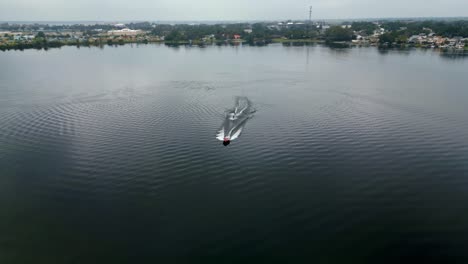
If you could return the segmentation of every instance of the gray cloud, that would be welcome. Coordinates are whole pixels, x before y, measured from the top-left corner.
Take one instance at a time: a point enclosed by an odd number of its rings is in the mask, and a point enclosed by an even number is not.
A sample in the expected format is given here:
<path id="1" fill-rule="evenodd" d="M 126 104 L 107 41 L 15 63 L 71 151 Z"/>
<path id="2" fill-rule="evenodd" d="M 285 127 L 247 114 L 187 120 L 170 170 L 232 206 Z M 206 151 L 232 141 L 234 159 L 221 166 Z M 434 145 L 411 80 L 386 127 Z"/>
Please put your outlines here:
<path id="1" fill-rule="evenodd" d="M 260 20 L 287 19 L 305 19 L 308 15 L 308 5 L 314 5 L 314 18 L 354 18 L 377 17 L 415 17 L 468 16 L 468 0 L 395 0 L 391 1 L 383 0 L 257 0 L 134 0 L 84 0 L 76 1 L 54 0 L 0 0 L 0 20 L 6 21 L 19 20 L 35 21 L 40 20 L 44 21 L 59 20 L 90 20 L 94 21 L 113 20 L 148 20 L 152 21 L 161 20 Z"/>

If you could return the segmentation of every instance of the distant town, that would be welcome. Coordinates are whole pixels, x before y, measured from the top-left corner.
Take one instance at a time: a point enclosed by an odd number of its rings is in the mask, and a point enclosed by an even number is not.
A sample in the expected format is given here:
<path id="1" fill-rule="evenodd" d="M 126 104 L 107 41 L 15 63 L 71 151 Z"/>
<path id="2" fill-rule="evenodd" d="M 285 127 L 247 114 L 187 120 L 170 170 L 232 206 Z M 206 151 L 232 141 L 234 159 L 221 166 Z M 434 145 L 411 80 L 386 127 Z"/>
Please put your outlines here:
<path id="1" fill-rule="evenodd" d="M 164 43 L 168 45 L 238 45 L 242 43 L 246 45 L 266 45 L 272 43 L 298 44 L 319 43 L 366 46 L 377 46 L 383 48 L 403 48 L 412 47 L 468 52 L 468 20 L 451 21 L 415 20 L 393 21 L 355 21 L 335 23 L 328 23 L 321 21 L 288 21 L 252 23 L 198 24 L 161 24 L 145 22 L 123 24 L 117 23 L 87 25 L 81 24 L 65 25 L 5 23 L 0 24 L 0 50 L 46 49 L 67 46 L 88 46 L 123 45 L 127 43 Z"/>

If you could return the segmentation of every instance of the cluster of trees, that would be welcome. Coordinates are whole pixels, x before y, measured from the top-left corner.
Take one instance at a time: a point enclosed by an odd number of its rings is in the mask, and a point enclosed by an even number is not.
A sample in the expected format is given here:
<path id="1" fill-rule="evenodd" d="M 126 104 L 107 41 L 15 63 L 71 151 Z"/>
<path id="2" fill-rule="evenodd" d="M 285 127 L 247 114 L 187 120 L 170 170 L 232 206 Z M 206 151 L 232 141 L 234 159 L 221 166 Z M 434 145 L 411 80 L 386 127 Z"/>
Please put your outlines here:
<path id="1" fill-rule="evenodd" d="M 468 38 L 468 21 L 384 21 L 380 23 L 370 22 L 360 22 L 344 23 L 352 27 L 333 26 L 323 33 L 322 30 L 306 23 L 281 26 L 269 23 L 241 23 L 208 25 L 204 24 L 196 25 L 178 24 L 174 25 L 164 24 L 157 24 L 145 22 L 132 23 L 125 25 L 131 29 L 148 31 L 153 36 L 164 36 L 167 42 L 179 42 L 200 41 L 208 36 L 212 36 L 217 42 L 232 39 L 238 34 L 244 40 L 251 44 L 264 44 L 269 43 L 276 38 L 299 39 L 322 39 L 328 42 L 337 42 L 350 41 L 355 38 L 355 34 L 371 35 L 380 27 L 384 28 L 386 33 L 380 36 L 380 43 L 406 43 L 410 36 L 422 33 L 433 33 L 440 36 L 449 37 L 459 36 Z M 28 24 L 24 25 L 4 23 L 0 25 L 0 30 L 12 31 L 55 31 L 59 32 L 68 31 L 82 32 L 84 36 L 90 37 L 101 33 L 97 29 L 104 31 L 115 29 L 115 26 L 103 24 L 87 25 L 80 24 L 72 25 L 60 25 Z M 43 48 L 53 46 L 66 45 L 70 43 L 61 44 L 57 41 L 48 41 L 44 33 L 39 32 L 34 40 L 26 43 L 17 43 L 25 48 Z M 103 40 L 109 44 L 121 44 L 125 41 L 111 40 Z M 62 39 L 60 35 L 56 38 Z"/>
<path id="2" fill-rule="evenodd" d="M 153 35 L 164 36 L 167 41 L 179 41 L 200 40 L 206 36 L 213 35 L 216 39 L 221 40 L 232 38 L 233 35 L 237 34 L 245 37 L 244 29 L 250 28 L 248 24 L 240 24 L 218 25 L 205 25 L 157 25 L 153 28 L 151 32 Z"/>
<path id="3" fill-rule="evenodd" d="M 14 50 L 35 49 L 44 49 L 46 50 L 50 48 L 58 48 L 66 45 L 81 46 L 100 46 L 104 45 L 104 41 L 100 39 L 97 41 L 91 41 L 88 39 L 83 41 L 79 41 L 78 39 L 71 41 L 48 40 L 44 32 L 39 31 L 34 38 L 30 41 L 25 42 L 19 41 L 12 42 L 5 45 L 0 45 L 0 50 L 4 51 L 5 50 L 16 49 Z M 116 40 L 108 39 L 106 43 L 109 45 L 121 45 L 125 44 L 124 40 L 120 39 Z"/>
<path id="4" fill-rule="evenodd" d="M 9 49 L 17 49 L 21 50 L 34 48 L 32 49 L 44 49 L 60 47 L 64 45 L 62 42 L 58 41 L 47 41 L 45 33 L 41 31 L 36 34 L 36 35 L 32 41 L 26 42 L 15 42 L 9 45 L 5 46 L 0 46 L 0 49 L 4 50 Z"/>
<path id="5" fill-rule="evenodd" d="M 99 41 L 93 42 L 88 40 L 86 41 L 81 41 L 77 40 L 69 42 L 57 41 L 56 40 L 52 41 L 45 41 L 41 39 L 35 39 L 30 42 L 16 42 L 5 45 L 0 45 L 0 50 L 4 51 L 12 49 L 16 50 L 33 49 L 44 49 L 46 50 L 50 48 L 57 48 L 68 45 L 69 46 L 76 46 L 78 47 L 83 46 L 87 47 L 92 46 L 103 46 L 106 44 L 111 46 L 116 45 L 124 45 L 125 41 L 121 39 L 117 40 L 108 39 L 107 41 Z M 147 41 L 143 41 L 143 43 L 147 43 Z"/>
<path id="6" fill-rule="evenodd" d="M 39 30 L 48 31 L 78 31 L 82 32 L 91 31 L 98 29 L 106 30 L 110 30 L 116 28 L 112 25 L 101 24 L 87 25 L 83 24 L 65 25 L 59 25 L 37 24 L 16 24 L 2 23 L 0 26 L 0 30 L 11 31 L 41 31 Z"/>
<path id="7" fill-rule="evenodd" d="M 275 38 L 300 39 L 308 39 L 325 37 L 326 41 L 350 41 L 353 37 L 353 30 L 348 28 L 343 28 L 339 26 L 331 27 L 323 37 L 315 26 L 307 24 L 297 24 L 280 27 L 265 23 L 256 23 L 252 24 L 244 23 L 235 23 L 237 24 L 197 25 L 151 25 L 151 32 L 153 35 L 164 36 L 166 41 L 171 42 L 177 42 L 198 41 L 207 36 L 213 35 L 216 40 L 221 41 L 233 38 L 234 35 L 239 35 L 250 44 L 259 44 L 269 43 Z M 371 33 L 376 26 L 372 23 L 364 23 L 355 23 L 356 28 L 363 28 Z M 251 32 L 246 32 L 245 29 L 251 29 Z M 142 29 L 136 27 L 134 29 Z"/>
<path id="8" fill-rule="evenodd" d="M 387 32 L 381 35 L 380 34 L 379 41 L 381 44 L 390 43 L 404 44 L 407 43 L 408 39 L 409 36 L 405 34 L 400 34 L 400 32 L 396 31 L 390 31 L 392 32 Z"/>
<path id="9" fill-rule="evenodd" d="M 434 33 L 441 36 L 448 37 L 456 37 L 454 36 L 468 37 L 468 20 L 450 21 L 446 21 L 426 20 L 424 21 L 384 21 L 380 23 L 380 27 L 385 28 L 385 31 L 395 32 L 399 32 L 398 35 L 404 35 L 408 37 L 412 35 L 416 35 L 422 33 Z M 379 27 L 375 22 L 355 22 L 351 23 L 347 22 L 343 24 L 351 24 L 354 31 L 363 32 L 369 35 L 379 28 Z M 389 37 L 392 35 L 388 35 L 385 37 Z"/>
<path id="10" fill-rule="evenodd" d="M 340 26 L 331 26 L 325 33 L 325 41 L 330 42 L 351 41 L 354 37 L 354 33 L 353 29 Z"/>
<path id="11" fill-rule="evenodd" d="M 411 22 L 393 21 L 385 22 L 381 25 L 385 30 L 392 31 L 397 31 L 400 35 L 405 34 L 403 35 L 409 36 L 425 32 L 426 33 L 430 33 L 431 31 L 437 35 L 448 37 L 456 37 L 454 36 L 468 37 L 468 20 L 454 21 L 432 21 L 417 21 Z"/>
<path id="12" fill-rule="evenodd" d="M 312 38 L 317 36 L 317 32 L 315 27 L 309 27 L 309 25 L 303 24 L 280 28 L 278 27 L 272 27 L 265 23 L 245 24 L 247 23 L 237 23 L 239 24 L 216 25 L 155 25 L 152 30 L 151 33 L 155 35 L 164 36 L 166 41 L 177 42 L 193 40 L 200 40 L 207 36 L 213 35 L 216 40 L 221 41 L 233 38 L 234 35 L 239 35 L 249 43 L 264 42 L 262 43 L 269 42 L 274 38 L 286 37 L 292 39 L 305 39 Z M 246 32 L 246 29 L 250 29 L 251 31 Z"/>
<path id="13" fill-rule="evenodd" d="M 372 35 L 376 29 L 377 30 L 379 28 L 378 25 L 372 22 L 353 22 L 352 21 L 351 26 L 354 31 L 363 33 L 368 35 Z"/>
<path id="14" fill-rule="evenodd" d="M 412 22 L 393 21 L 389 22 L 385 22 L 381 25 L 387 32 L 380 36 L 379 42 L 383 44 L 384 43 L 392 43 L 403 44 L 407 42 L 410 36 L 419 34 L 424 33 L 428 34 L 433 33 L 438 36 L 449 37 L 449 38 L 457 36 L 464 37 L 468 37 L 468 21 L 454 21 L 450 22 L 440 21 L 420 21 Z"/>

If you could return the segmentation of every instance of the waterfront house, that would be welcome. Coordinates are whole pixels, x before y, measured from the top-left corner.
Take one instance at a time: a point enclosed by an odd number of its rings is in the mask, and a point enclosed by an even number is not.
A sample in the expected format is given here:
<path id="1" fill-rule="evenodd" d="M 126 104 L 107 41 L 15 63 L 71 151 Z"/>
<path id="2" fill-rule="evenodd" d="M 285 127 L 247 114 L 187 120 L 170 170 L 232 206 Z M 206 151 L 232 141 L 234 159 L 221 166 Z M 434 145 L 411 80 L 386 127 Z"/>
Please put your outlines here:
<path id="1" fill-rule="evenodd" d="M 463 39 L 464 38 L 460 36 L 457 36 L 453 37 L 454 41 L 455 39 L 457 43 L 462 41 Z"/>
<path id="2" fill-rule="evenodd" d="M 448 39 L 449 43 L 448 45 L 452 47 L 456 45 L 458 42 L 458 40 L 454 38 L 450 38 L 452 39 Z"/>
<path id="3" fill-rule="evenodd" d="M 441 46 L 445 44 L 446 39 L 440 36 L 437 36 L 433 38 L 434 44 L 438 46 Z"/>
<path id="4" fill-rule="evenodd" d="M 215 35 L 213 34 L 209 35 L 207 35 L 201 39 L 203 40 L 201 41 L 207 42 L 215 40 Z"/>
<path id="5" fill-rule="evenodd" d="M 408 43 L 412 43 L 415 44 L 420 43 L 420 36 L 418 35 L 414 35 L 412 36 L 408 39 Z"/>

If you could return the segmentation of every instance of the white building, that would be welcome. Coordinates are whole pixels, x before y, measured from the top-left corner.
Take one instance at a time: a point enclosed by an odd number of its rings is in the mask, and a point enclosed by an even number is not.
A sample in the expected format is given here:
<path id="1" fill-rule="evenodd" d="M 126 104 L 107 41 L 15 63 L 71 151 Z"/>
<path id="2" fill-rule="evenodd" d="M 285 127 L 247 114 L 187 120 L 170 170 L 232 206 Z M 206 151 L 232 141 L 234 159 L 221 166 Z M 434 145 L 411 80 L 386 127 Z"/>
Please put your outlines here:
<path id="1" fill-rule="evenodd" d="M 19 40 L 32 40 L 36 37 L 33 35 L 29 35 L 15 34 L 14 36 L 14 40 L 18 41 Z"/>
<path id="2" fill-rule="evenodd" d="M 108 31 L 108 35 L 113 36 L 134 36 L 144 33 L 140 30 L 133 30 L 126 28 L 119 30 L 112 30 Z"/>

